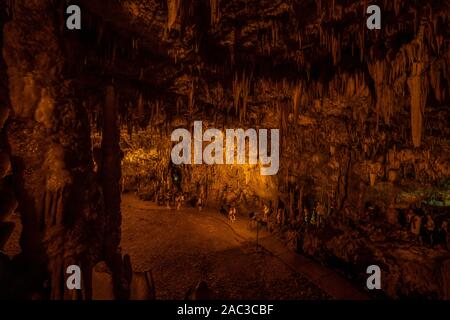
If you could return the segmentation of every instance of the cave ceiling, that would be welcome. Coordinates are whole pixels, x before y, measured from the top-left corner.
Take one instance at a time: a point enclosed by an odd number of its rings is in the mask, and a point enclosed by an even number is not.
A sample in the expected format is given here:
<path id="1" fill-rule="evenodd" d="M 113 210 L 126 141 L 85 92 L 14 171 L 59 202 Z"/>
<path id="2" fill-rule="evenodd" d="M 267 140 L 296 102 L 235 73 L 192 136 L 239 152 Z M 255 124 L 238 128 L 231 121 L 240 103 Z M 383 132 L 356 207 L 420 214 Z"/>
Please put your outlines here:
<path id="1" fill-rule="evenodd" d="M 368 65 L 378 60 L 394 64 L 404 45 L 413 40 L 419 28 L 425 24 L 424 39 L 434 39 L 426 46 L 438 60 L 443 48 L 448 46 L 448 1 L 379 1 L 383 7 L 383 30 L 371 31 L 366 28 L 366 1 L 341 1 L 231 0 L 145 1 L 117 0 L 105 2 L 82 0 L 84 20 L 79 59 L 84 59 L 86 77 L 97 77 L 114 78 L 122 83 L 123 93 L 131 100 L 161 100 L 173 108 L 179 98 L 187 105 L 193 98 L 199 106 L 211 104 L 217 108 L 226 107 L 233 99 L 233 82 L 249 80 L 251 84 L 249 102 L 250 107 L 289 95 L 285 87 L 305 80 L 309 84 L 330 82 L 337 73 L 360 73 L 371 87 L 373 80 Z M 257 87 L 260 80 L 279 84 L 258 91 Z M 213 96 L 220 87 L 220 98 Z"/>

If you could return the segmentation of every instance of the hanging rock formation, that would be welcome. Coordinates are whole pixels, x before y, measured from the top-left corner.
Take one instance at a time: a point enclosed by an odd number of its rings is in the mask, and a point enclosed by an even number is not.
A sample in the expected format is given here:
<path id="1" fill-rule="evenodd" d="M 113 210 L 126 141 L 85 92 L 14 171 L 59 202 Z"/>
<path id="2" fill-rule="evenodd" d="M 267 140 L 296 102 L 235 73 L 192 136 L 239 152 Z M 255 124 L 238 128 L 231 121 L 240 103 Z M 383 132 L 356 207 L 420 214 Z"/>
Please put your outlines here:
<path id="1" fill-rule="evenodd" d="M 129 296 L 130 271 L 120 252 L 120 191 L 134 191 L 144 199 L 160 202 L 182 190 L 192 203 L 201 192 L 211 207 L 234 203 L 241 211 L 262 211 L 265 205 L 272 208 L 267 229 L 282 234 L 292 248 L 339 269 L 360 284 L 365 278 L 367 265 L 378 264 L 387 272 L 385 295 L 392 297 L 448 298 L 448 251 L 441 246 L 427 246 L 415 232 L 430 214 L 439 228 L 447 218 L 450 169 L 449 113 L 450 95 L 450 3 L 446 1 L 376 1 L 382 10 L 382 30 L 367 30 L 366 25 L 368 1 L 323 0 L 319 1 L 283 0 L 127 0 L 107 1 L 79 0 L 83 10 L 83 29 L 72 33 L 65 29 L 64 1 L 36 1 L 16 0 L 1 3 L 3 37 L 0 64 L 0 125 L 3 129 L 0 147 L 1 188 L 7 185 L 0 202 L 0 244 L 8 240 L 13 225 L 5 219 L 16 209 L 23 225 L 20 262 L 31 270 L 26 295 L 47 291 L 50 298 L 72 298 L 60 281 L 68 264 L 79 264 L 96 273 L 119 296 Z M 258 166 L 172 166 L 170 159 L 170 133 L 176 128 L 191 128 L 195 120 L 202 120 L 205 128 L 279 128 L 281 132 L 280 172 L 276 176 L 262 177 Z M 87 287 L 76 298 L 91 298 L 92 290 Z M 92 283 L 89 273 L 84 282 Z M 410 224 L 416 216 L 413 232 Z M 102 269 L 94 268 L 102 260 Z"/>

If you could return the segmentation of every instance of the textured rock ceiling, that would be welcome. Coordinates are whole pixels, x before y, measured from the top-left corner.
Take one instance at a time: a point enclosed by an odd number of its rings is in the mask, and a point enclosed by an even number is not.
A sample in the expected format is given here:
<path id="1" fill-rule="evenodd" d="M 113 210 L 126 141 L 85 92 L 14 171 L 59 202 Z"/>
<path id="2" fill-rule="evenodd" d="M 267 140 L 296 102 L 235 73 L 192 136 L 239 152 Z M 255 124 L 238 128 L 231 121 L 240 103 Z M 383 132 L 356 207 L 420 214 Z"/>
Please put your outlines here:
<path id="1" fill-rule="evenodd" d="M 423 62 L 426 66 L 438 59 L 448 60 L 449 19 L 450 5 L 448 1 L 371 1 L 382 6 L 382 30 L 370 31 L 366 27 L 368 1 L 324 0 L 318 1 L 268 0 L 168 0 L 154 1 L 122 0 L 100 1 L 81 0 L 84 12 L 81 58 L 85 62 L 87 74 L 115 79 L 122 83 L 122 91 L 130 90 L 130 104 L 138 105 L 138 98 L 146 102 L 160 98 L 173 108 L 179 99 L 186 105 L 202 102 L 219 108 L 223 105 L 232 104 L 236 91 L 248 86 L 248 99 L 253 106 L 258 104 L 258 97 L 268 103 L 273 96 L 291 98 L 292 87 L 305 82 L 301 91 L 309 91 L 311 98 L 302 93 L 302 104 L 310 104 L 314 96 L 324 96 L 352 78 L 357 84 L 362 81 L 376 95 L 374 85 L 381 69 L 388 70 L 380 76 L 392 79 L 392 84 L 397 75 L 389 74 L 390 70 L 409 73 L 413 60 Z M 413 41 L 419 42 L 423 50 L 414 49 Z M 449 68 L 445 61 L 440 67 Z M 338 77 L 338 83 L 330 85 Z"/>
<path id="2" fill-rule="evenodd" d="M 332 47 L 328 42 L 330 37 L 335 37 L 343 49 L 347 45 L 363 44 L 363 38 L 368 46 L 378 41 L 392 47 L 400 35 L 412 35 L 420 23 L 420 18 L 429 18 L 436 23 L 432 27 L 435 32 L 443 36 L 447 34 L 449 5 L 447 1 L 405 1 L 377 1 L 383 3 L 383 27 L 381 32 L 370 32 L 365 29 L 367 1 L 334 1 L 238 0 L 223 1 L 215 0 L 193 0 L 181 1 L 177 12 L 168 11 L 178 0 L 156 1 L 91 1 L 83 0 L 83 5 L 129 39 L 136 39 L 141 47 L 158 54 L 168 55 L 178 61 L 185 59 L 193 60 L 199 53 L 203 59 L 207 49 L 234 49 L 252 56 L 290 58 L 297 63 L 299 50 L 307 57 L 312 58 L 308 53 Z"/>

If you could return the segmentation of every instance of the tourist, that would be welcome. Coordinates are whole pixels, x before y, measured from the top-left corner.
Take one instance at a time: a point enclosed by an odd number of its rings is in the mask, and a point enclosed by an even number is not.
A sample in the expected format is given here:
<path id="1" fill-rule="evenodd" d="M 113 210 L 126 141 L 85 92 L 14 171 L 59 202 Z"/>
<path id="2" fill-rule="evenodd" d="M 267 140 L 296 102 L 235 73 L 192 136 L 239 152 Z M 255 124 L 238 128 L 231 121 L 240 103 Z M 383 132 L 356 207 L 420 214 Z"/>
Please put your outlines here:
<path id="1" fill-rule="evenodd" d="M 199 211 L 202 211 L 203 205 L 203 200 L 201 196 L 199 198 L 198 196 L 197 202 L 197 206 Z"/>
<path id="2" fill-rule="evenodd" d="M 233 223 L 236 221 L 236 214 L 237 210 L 236 210 L 235 206 L 231 206 L 229 211 L 229 215 L 228 216 L 230 221 Z"/>
<path id="3" fill-rule="evenodd" d="M 440 226 L 437 231 L 436 239 L 436 243 L 442 245 L 443 248 L 447 250 L 449 250 L 448 245 L 448 222 L 444 220 L 440 225 Z"/>
<path id="4" fill-rule="evenodd" d="M 434 243 L 433 239 L 435 228 L 435 224 L 433 219 L 429 213 L 426 217 L 426 221 L 424 225 L 424 242 L 428 243 L 431 247 L 432 249 L 434 245 Z"/>

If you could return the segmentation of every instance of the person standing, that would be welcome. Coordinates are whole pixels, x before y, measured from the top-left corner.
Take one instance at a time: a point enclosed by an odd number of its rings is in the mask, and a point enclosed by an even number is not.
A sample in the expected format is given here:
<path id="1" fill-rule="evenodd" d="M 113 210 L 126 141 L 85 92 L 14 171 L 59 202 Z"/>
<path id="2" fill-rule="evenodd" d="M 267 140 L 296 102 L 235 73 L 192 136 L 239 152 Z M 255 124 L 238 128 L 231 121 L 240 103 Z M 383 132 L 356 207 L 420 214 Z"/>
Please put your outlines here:
<path id="1" fill-rule="evenodd" d="M 435 224 L 433 219 L 429 213 L 426 217 L 426 221 L 424 225 L 424 228 L 426 240 L 430 245 L 432 249 L 434 245 L 434 238 Z"/>
<path id="2" fill-rule="evenodd" d="M 441 245 L 445 248 L 443 249 L 449 250 L 448 245 L 448 222 L 444 220 L 441 224 L 437 232 L 437 236 L 436 243 L 443 244 Z"/>
<path id="3" fill-rule="evenodd" d="M 203 205 L 203 201 L 201 196 L 199 196 L 197 200 L 197 206 L 199 211 L 202 211 Z"/>
<path id="4" fill-rule="evenodd" d="M 229 219 L 233 224 L 236 220 L 236 211 L 237 213 L 235 206 L 231 206 L 229 212 Z"/>

